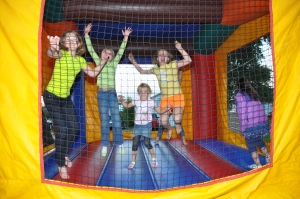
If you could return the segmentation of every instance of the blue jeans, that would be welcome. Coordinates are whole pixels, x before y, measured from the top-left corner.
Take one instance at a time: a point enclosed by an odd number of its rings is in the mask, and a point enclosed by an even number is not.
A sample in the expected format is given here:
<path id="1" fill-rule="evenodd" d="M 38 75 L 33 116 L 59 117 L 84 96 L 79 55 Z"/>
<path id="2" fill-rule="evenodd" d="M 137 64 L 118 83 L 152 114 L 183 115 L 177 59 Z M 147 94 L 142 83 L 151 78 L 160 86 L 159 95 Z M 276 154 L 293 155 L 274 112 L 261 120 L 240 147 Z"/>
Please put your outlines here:
<path id="1" fill-rule="evenodd" d="M 109 146 L 110 144 L 109 140 L 110 126 L 110 120 L 109 116 L 111 115 L 112 124 L 113 136 L 113 144 L 115 145 L 119 145 L 123 144 L 123 138 L 121 124 L 121 119 L 119 111 L 118 99 L 117 97 L 116 90 L 107 90 L 109 91 L 98 90 L 98 105 L 100 113 L 101 125 L 102 145 L 105 146 Z"/>

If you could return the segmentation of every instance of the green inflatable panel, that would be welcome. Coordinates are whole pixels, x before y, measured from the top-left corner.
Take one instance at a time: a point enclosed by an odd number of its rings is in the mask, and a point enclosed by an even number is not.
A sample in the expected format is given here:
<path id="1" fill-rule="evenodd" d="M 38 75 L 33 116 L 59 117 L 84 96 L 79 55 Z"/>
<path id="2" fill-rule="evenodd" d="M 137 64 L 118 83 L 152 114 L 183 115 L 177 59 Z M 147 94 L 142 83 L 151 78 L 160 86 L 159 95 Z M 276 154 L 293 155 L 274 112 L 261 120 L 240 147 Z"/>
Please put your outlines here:
<path id="1" fill-rule="evenodd" d="M 216 50 L 217 50 L 222 43 L 235 31 L 238 26 L 228 26 L 220 24 L 208 24 L 206 25 L 201 25 L 200 30 L 200 31 L 196 32 L 194 38 L 194 51 L 200 54 L 207 55 L 211 54 Z"/>
<path id="2" fill-rule="evenodd" d="M 46 0 L 44 12 L 44 16 L 43 20 L 47 22 L 52 22 L 50 23 L 64 21 L 65 19 L 64 15 L 63 14 L 63 0 Z"/>

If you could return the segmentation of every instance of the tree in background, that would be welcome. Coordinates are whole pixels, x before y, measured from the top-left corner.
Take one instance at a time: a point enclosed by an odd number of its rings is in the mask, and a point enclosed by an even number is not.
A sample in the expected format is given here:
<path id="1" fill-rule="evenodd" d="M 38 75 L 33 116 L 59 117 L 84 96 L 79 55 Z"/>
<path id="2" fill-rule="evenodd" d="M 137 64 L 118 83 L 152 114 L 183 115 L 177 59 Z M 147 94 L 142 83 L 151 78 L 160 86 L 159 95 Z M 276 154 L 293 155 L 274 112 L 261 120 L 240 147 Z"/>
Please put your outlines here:
<path id="1" fill-rule="evenodd" d="M 134 107 L 130 107 L 132 108 L 124 108 L 120 113 L 123 120 L 124 121 L 125 121 L 127 127 L 133 127 L 134 125 L 135 111 Z M 132 100 L 129 96 L 125 101 L 127 103 L 133 102 L 132 101 Z"/>
<path id="2" fill-rule="evenodd" d="M 253 87 L 256 89 L 260 97 L 262 103 L 273 103 L 273 83 L 272 74 L 273 72 L 270 66 L 273 62 L 267 64 L 264 60 L 265 60 L 265 56 L 263 50 L 266 50 L 266 47 L 268 47 L 267 51 L 270 55 L 270 39 L 269 35 L 257 40 L 239 49 L 228 54 L 228 69 L 227 76 L 228 84 L 227 82 L 228 90 L 228 109 L 232 109 L 232 107 L 235 103 L 236 83 L 239 78 L 244 77 L 248 79 Z"/>

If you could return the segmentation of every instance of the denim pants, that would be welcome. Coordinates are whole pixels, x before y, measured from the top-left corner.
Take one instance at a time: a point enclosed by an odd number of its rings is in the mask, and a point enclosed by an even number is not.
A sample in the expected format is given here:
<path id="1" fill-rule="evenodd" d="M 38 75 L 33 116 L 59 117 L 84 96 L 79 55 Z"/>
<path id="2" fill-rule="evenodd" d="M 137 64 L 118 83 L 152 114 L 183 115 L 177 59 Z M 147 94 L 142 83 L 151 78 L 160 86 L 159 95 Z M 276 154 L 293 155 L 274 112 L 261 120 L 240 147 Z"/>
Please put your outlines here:
<path id="1" fill-rule="evenodd" d="M 113 137 L 113 144 L 115 145 L 119 145 L 123 144 L 123 138 L 121 124 L 121 119 L 119 111 L 118 99 L 117 96 L 116 91 L 115 89 L 111 90 L 105 91 L 99 89 L 98 92 L 98 104 L 100 113 L 101 125 L 102 145 L 105 146 L 109 146 L 110 144 L 109 140 L 110 126 L 110 121 L 109 116 L 111 116 L 112 123 Z"/>
<path id="2" fill-rule="evenodd" d="M 52 118 L 55 131 L 55 151 L 56 161 L 59 167 L 65 166 L 65 156 L 67 158 L 70 145 L 74 142 L 74 138 L 79 132 L 80 127 L 75 108 L 72 101 L 70 95 L 66 98 L 61 98 L 45 90 L 43 97 L 46 107 Z"/>

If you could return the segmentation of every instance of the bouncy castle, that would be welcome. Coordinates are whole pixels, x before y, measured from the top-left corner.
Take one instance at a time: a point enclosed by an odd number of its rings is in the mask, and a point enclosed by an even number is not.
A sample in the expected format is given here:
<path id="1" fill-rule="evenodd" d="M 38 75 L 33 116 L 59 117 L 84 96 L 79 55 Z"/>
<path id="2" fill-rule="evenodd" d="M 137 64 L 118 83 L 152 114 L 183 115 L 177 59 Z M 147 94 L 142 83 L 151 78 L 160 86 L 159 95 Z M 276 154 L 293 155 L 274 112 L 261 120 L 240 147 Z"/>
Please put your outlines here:
<path id="1" fill-rule="evenodd" d="M 295 0 L 284 2 L 272 0 L 192 0 L 182 1 L 168 0 L 140 1 L 48 0 L 21 1 L 17 2 L 5 0 L 0 3 L 1 7 L 1 52 L 4 56 L 1 63 L 0 134 L 2 144 L 0 198 L 192 198 L 300 198 L 299 179 L 300 159 L 298 127 L 299 123 L 298 98 L 299 94 L 298 45 L 300 40 L 297 34 L 299 26 L 299 2 Z M 69 157 L 73 164 L 68 170 L 70 178 L 65 180 L 60 177 L 55 157 L 55 123 L 51 123 L 51 115 L 44 117 L 44 108 L 41 101 L 44 91 L 53 73 L 55 59 L 48 57 L 46 52 L 49 46 L 48 36 L 61 36 L 66 30 L 73 30 L 84 37 L 84 29 L 89 22 L 93 25 L 90 34 L 92 46 L 98 54 L 105 48 L 110 48 L 116 53 L 123 39 L 122 31 L 126 27 L 131 27 L 132 31 L 117 70 L 127 71 L 118 80 L 123 84 L 116 89 L 126 96 L 131 74 L 136 72 L 128 58 L 131 52 L 143 68 L 153 64 L 151 59 L 158 49 L 167 49 L 178 60 L 183 59 L 175 47 L 174 41 L 178 41 L 191 57 L 192 62 L 181 70 L 180 82 L 185 104 L 182 124 L 188 145 L 183 145 L 181 139 L 174 128 L 170 139 L 166 139 L 166 130 L 158 144 L 154 144 L 158 129 L 153 129 L 151 139 L 158 163 L 158 168 L 151 168 L 151 158 L 142 140 L 139 144 L 136 167 L 128 171 L 127 166 L 131 162 L 133 129 L 124 118 L 126 125 L 123 129 L 124 154 L 118 153 L 117 147 L 112 144 L 108 147 L 107 157 L 101 156 L 102 139 L 101 132 L 101 121 L 98 108 L 96 78 L 90 78 L 81 71 L 77 76 L 71 91 L 72 98 L 80 124 L 80 128 L 69 150 Z M 270 155 L 270 162 L 266 162 L 262 152 L 258 149 L 262 167 L 254 169 L 248 167 L 253 161 L 243 136 L 239 129 L 239 123 L 232 98 L 236 89 L 233 85 L 239 77 L 245 77 L 255 83 L 260 93 L 272 108 L 265 111 L 269 114 L 270 136 L 264 140 Z M 270 44 L 262 42 L 262 54 L 270 59 L 256 58 L 248 49 L 252 49 L 267 37 Z M 96 64 L 89 53 L 85 52 L 82 56 L 90 67 L 94 68 Z M 242 57 L 243 65 L 231 57 Z M 141 73 L 134 76 L 149 82 Z M 110 141 L 114 140 L 114 128 L 110 132 Z M 51 134 L 48 127 L 49 120 L 52 126 Z M 136 89 L 139 82 L 131 86 Z M 126 113 L 126 109 L 120 109 L 121 112 Z M 259 67 L 252 66 L 259 62 Z"/>

